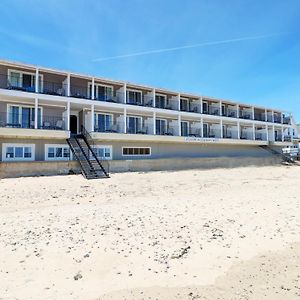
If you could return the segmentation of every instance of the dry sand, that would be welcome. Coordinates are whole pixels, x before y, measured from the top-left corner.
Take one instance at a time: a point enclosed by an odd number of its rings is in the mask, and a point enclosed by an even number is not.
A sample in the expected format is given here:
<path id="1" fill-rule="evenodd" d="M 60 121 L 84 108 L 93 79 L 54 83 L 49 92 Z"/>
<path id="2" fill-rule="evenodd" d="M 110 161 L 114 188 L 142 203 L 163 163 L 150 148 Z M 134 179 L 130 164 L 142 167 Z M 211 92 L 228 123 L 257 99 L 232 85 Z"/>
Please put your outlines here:
<path id="1" fill-rule="evenodd" d="M 277 166 L 272 167 L 225 169 L 200 171 L 194 170 L 187 171 L 113 174 L 110 179 L 88 181 L 79 176 L 64 176 L 10 179 L 0 179 L 0 299 L 189 299 L 300 299 L 300 167 Z"/>

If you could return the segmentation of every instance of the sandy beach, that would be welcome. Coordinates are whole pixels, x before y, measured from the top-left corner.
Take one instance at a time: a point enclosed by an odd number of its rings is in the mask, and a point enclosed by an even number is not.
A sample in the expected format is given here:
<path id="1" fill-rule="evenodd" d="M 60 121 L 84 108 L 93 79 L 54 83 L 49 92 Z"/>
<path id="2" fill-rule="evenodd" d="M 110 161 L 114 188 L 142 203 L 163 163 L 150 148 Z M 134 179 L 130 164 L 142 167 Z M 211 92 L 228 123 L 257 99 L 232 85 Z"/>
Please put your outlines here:
<path id="1" fill-rule="evenodd" d="M 0 179 L 0 299 L 160 299 L 300 299 L 300 168 L 296 166 L 277 166 L 273 167 L 249 167 L 232 169 L 196 170 L 169 172 L 130 173 L 114 174 L 109 179 L 87 181 L 81 175 L 8 179 Z"/>

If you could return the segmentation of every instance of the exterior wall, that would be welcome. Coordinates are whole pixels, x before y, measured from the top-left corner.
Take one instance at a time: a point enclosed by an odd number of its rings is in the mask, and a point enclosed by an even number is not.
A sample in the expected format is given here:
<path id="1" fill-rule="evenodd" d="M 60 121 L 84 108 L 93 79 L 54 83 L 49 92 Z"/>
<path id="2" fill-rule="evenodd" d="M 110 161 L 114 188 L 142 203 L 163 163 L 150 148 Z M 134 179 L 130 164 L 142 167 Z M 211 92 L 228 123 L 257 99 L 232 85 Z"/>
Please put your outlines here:
<path id="1" fill-rule="evenodd" d="M 209 158 L 196 158 L 174 159 L 137 160 L 129 161 L 121 161 L 117 160 L 110 163 L 110 172 L 121 172 L 144 171 L 182 170 L 189 169 L 202 169 L 225 168 L 230 168 L 246 166 L 261 166 L 276 165 L 280 164 L 280 159 L 273 156 L 271 157 L 254 157 L 232 158 L 227 157 Z M 36 162 L 0 163 L 0 178 L 18 177 L 25 176 L 58 175 L 80 173 L 80 169 L 78 163 L 74 161 L 70 161 L 68 162 Z"/>

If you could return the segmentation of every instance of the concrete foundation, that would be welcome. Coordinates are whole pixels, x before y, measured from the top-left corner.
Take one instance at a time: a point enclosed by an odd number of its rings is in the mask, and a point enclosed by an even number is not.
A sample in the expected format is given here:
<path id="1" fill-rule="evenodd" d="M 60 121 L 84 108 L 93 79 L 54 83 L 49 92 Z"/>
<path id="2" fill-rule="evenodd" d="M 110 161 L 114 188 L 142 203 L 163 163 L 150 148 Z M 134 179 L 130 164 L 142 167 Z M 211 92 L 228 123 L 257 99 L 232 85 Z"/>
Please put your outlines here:
<path id="1" fill-rule="evenodd" d="M 158 171 L 173 170 L 196 169 L 230 168 L 248 166 L 258 166 L 279 165 L 281 161 L 281 157 L 271 156 L 266 157 L 226 157 L 204 158 L 176 158 L 137 160 L 114 160 L 109 162 L 110 168 L 109 173 L 119 172 L 144 171 Z M 0 162 L 0 178 L 9 178 L 25 176 L 38 176 L 61 175 L 80 173 L 80 168 L 78 162 L 74 161 L 58 162 L 35 161 L 31 162 Z"/>

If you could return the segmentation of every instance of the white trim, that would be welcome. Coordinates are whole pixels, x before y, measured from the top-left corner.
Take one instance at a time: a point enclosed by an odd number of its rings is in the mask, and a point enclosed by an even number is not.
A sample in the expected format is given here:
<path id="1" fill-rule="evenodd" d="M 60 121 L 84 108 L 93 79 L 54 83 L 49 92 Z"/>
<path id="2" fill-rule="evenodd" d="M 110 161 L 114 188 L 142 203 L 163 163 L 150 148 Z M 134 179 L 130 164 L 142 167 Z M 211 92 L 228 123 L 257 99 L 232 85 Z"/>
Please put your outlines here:
<path id="1" fill-rule="evenodd" d="M 94 86 L 95 88 L 96 86 L 96 90 L 94 94 L 94 99 L 91 100 L 97 100 L 99 94 L 98 87 L 101 86 L 99 87 L 111 88 L 112 90 L 112 96 L 113 98 L 114 91 L 114 87 L 113 85 L 109 85 L 100 83 L 96 83 L 95 81 Z M 93 86 L 93 83 L 92 82 L 88 82 L 88 88 L 87 95 L 90 100 L 90 86 Z M 93 95 L 93 90 L 92 93 Z"/>
<path id="2" fill-rule="evenodd" d="M 14 143 L 13 143 L 3 143 L 2 146 L 2 161 L 34 161 L 35 159 L 35 144 Z M 31 147 L 31 157 L 29 158 L 23 158 L 25 157 L 19 158 L 7 158 L 6 155 L 6 149 L 9 147 L 14 147 L 12 148 L 21 147 Z"/>
<path id="3" fill-rule="evenodd" d="M 68 144 L 45 144 L 44 149 L 44 160 L 47 161 L 67 161 L 72 160 L 72 153 L 70 148 Z M 64 157 L 63 156 L 63 149 L 62 152 L 62 157 L 57 157 L 49 158 L 48 155 L 48 149 L 51 148 L 68 148 L 70 156 L 68 158 Z"/>
<path id="4" fill-rule="evenodd" d="M 111 145 L 95 145 L 90 147 L 99 149 L 104 148 L 102 149 L 107 148 L 110 150 L 110 156 L 109 158 L 103 157 L 98 157 L 98 156 L 96 157 L 102 160 L 112 160 L 113 158 L 113 146 Z"/>
<path id="5" fill-rule="evenodd" d="M 151 149 L 152 151 L 151 147 L 147 146 L 144 147 L 140 146 L 122 146 L 122 156 L 126 157 L 131 156 L 138 157 L 143 156 L 141 157 L 147 156 L 151 156 L 152 152 Z M 135 149 L 133 148 L 142 149 L 146 149 L 146 148 L 150 150 L 149 153 L 150 154 L 123 154 L 123 149 L 125 148 L 130 148 Z"/>

